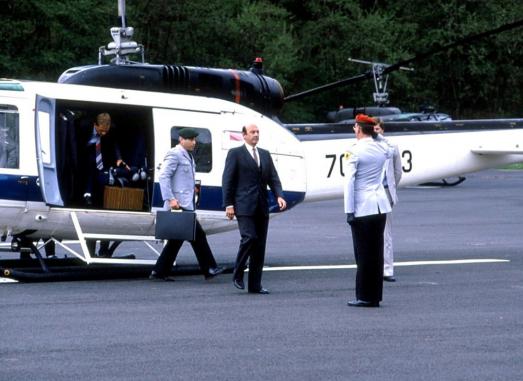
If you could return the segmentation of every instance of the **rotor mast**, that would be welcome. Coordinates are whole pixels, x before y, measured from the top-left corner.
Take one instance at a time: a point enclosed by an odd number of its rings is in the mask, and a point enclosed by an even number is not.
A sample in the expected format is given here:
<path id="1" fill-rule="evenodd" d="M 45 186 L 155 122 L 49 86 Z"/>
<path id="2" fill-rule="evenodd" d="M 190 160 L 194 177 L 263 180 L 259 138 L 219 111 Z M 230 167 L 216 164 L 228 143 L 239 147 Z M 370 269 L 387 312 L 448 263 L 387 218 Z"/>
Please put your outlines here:
<path id="1" fill-rule="evenodd" d="M 389 74 L 385 73 L 385 69 L 392 65 L 381 63 L 368 61 L 350 58 L 348 58 L 348 61 L 353 62 L 365 64 L 371 66 L 371 71 L 375 88 L 375 92 L 373 93 L 373 97 L 374 101 L 377 106 L 382 107 L 389 103 L 387 88 Z M 409 67 L 400 66 L 398 70 L 414 71 L 414 69 Z"/>
<path id="2" fill-rule="evenodd" d="M 132 54 L 141 54 L 141 63 L 145 63 L 144 54 L 144 46 L 133 41 L 134 28 L 126 26 L 126 21 L 125 0 L 118 0 L 118 16 L 120 23 L 120 27 L 111 27 L 110 31 L 113 41 L 104 46 L 99 47 L 98 60 L 99 65 L 103 65 L 103 57 L 110 56 L 114 56 L 110 62 L 118 65 L 132 63 L 128 56 Z"/>

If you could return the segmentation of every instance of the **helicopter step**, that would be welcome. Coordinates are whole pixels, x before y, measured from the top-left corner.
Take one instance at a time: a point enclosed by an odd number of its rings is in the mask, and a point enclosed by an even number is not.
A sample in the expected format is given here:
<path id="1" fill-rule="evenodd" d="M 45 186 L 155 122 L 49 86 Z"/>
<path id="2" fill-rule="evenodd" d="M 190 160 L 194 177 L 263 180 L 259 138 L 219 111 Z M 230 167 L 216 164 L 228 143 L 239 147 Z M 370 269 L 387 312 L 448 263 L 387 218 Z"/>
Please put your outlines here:
<path id="1" fill-rule="evenodd" d="M 58 242 L 63 248 L 87 264 L 92 264 L 96 263 L 103 264 L 118 264 L 141 265 L 153 265 L 157 260 L 140 259 L 136 259 L 133 257 L 122 258 L 122 257 L 115 258 L 109 257 L 98 257 L 92 256 L 87 244 L 87 240 L 94 240 L 98 239 L 102 240 L 125 241 L 158 241 L 154 236 L 144 235 L 102 234 L 104 233 L 84 233 L 77 215 L 75 211 L 71 211 L 70 216 L 78 238 L 81 248 L 81 253 L 76 252 L 62 243 Z M 149 245 L 149 246 L 159 257 L 159 253 Z"/>

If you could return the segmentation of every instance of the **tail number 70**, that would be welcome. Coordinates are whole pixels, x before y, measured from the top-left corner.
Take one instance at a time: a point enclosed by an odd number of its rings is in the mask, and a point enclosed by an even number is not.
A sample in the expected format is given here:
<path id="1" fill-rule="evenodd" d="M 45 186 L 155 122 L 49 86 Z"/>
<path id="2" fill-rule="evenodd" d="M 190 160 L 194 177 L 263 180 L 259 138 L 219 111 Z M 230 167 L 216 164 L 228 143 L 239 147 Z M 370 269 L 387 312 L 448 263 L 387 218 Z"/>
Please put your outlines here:
<path id="1" fill-rule="evenodd" d="M 343 159 L 346 154 L 341 154 L 338 156 L 335 154 L 328 154 L 324 157 L 331 160 L 330 166 L 328 171 L 327 178 L 330 178 L 334 169 L 337 159 L 339 162 L 339 172 L 342 177 L 346 176 L 345 175 L 343 169 Z M 404 173 L 409 173 L 412 169 L 412 153 L 409 149 L 401 152 L 402 164 L 402 169 Z"/>

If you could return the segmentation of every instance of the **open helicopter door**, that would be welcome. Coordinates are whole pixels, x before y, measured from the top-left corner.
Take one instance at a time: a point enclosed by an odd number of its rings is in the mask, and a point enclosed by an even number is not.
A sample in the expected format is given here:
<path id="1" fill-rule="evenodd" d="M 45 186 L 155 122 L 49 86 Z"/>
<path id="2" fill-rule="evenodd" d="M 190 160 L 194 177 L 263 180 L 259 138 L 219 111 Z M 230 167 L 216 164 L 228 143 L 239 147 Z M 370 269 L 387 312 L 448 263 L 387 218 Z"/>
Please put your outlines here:
<path id="1" fill-rule="evenodd" d="M 36 97 L 35 121 L 36 135 L 36 153 L 39 176 L 39 183 L 43 198 L 48 205 L 55 206 L 64 206 L 58 183 L 56 159 L 55 132 L 55 100 L 42 97 L 38 95 Z"/>

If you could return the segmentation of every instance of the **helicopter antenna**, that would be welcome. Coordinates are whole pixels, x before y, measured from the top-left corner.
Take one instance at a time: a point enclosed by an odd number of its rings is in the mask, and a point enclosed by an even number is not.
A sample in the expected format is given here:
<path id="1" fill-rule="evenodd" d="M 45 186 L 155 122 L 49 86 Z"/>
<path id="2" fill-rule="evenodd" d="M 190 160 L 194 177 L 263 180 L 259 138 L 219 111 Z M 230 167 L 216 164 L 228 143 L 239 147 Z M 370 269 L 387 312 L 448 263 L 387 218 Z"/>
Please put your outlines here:
<path id="1" fill-rule="evenodd" d="M 408 59 L 403 60 L 391 65 L 385 65 L 382 69 L 380 76 L 386 75 L 410 64 L 427 58 L 432 55 L 457 47 L 457 46 L 470 44 L 480 39 L 484 38 L 523 26 L 523 19 L 511 23 L 505 24 L 497 28 L 485 31 L 474 35 L 470 35 L 462 39 L 446 45 L 436 45 L 431 49 L 425 52 L 420 53 Z M 346 85 L 352 83 L 372 78 L 374 76 L 373 71 L 368 71 L 361 74 L 324 85 L 284 97 L 285 102 L 300 99 L 310 95 Z"/>
<path id="2" fill-rule="evenodd" d="M 120 27 L 111 27 L 110 31 L 113 41 L 104 46 L 99 47 L 98 58 L 98 65 L 102 65 L 103 61 L 103 57 L 110 56 L 115 56 L 111 60 L 112 63 L 119 65 L 133 63 L 129 59 L 129 55 L 134 54 L 141 54 L 141 62 L 145 63 L 144 54 L 144 46 L 133 41 L 134 28 L 126 26 L 126 21 L 125 0 L 118 0 L 118 15 L 120 22 Z"/>
<path id="3" fill-rule="evenodd" d="M 119 0 L 118 3 L 118 14 L 122 28 L 126 28 L 126 7 L 125 0 Z"/>
<path id="4" fill-rule="evenodd" d="M 353 62 L 365 64 L 371 66 L 371 71 L 375 87 L 375 92 L 373 93 L 373 97 L 374 101 L 377 106 L 382 107 L 389 103 L 387 88 L 389 74 L 384 74 L 386 68 L 392 65 L 381 63 L 368 61 L 350 58 L 348 58 L 348 61 Z M 400 66 L 398 70 L 413 71 L 415 70 L 409 67 Z"/>

